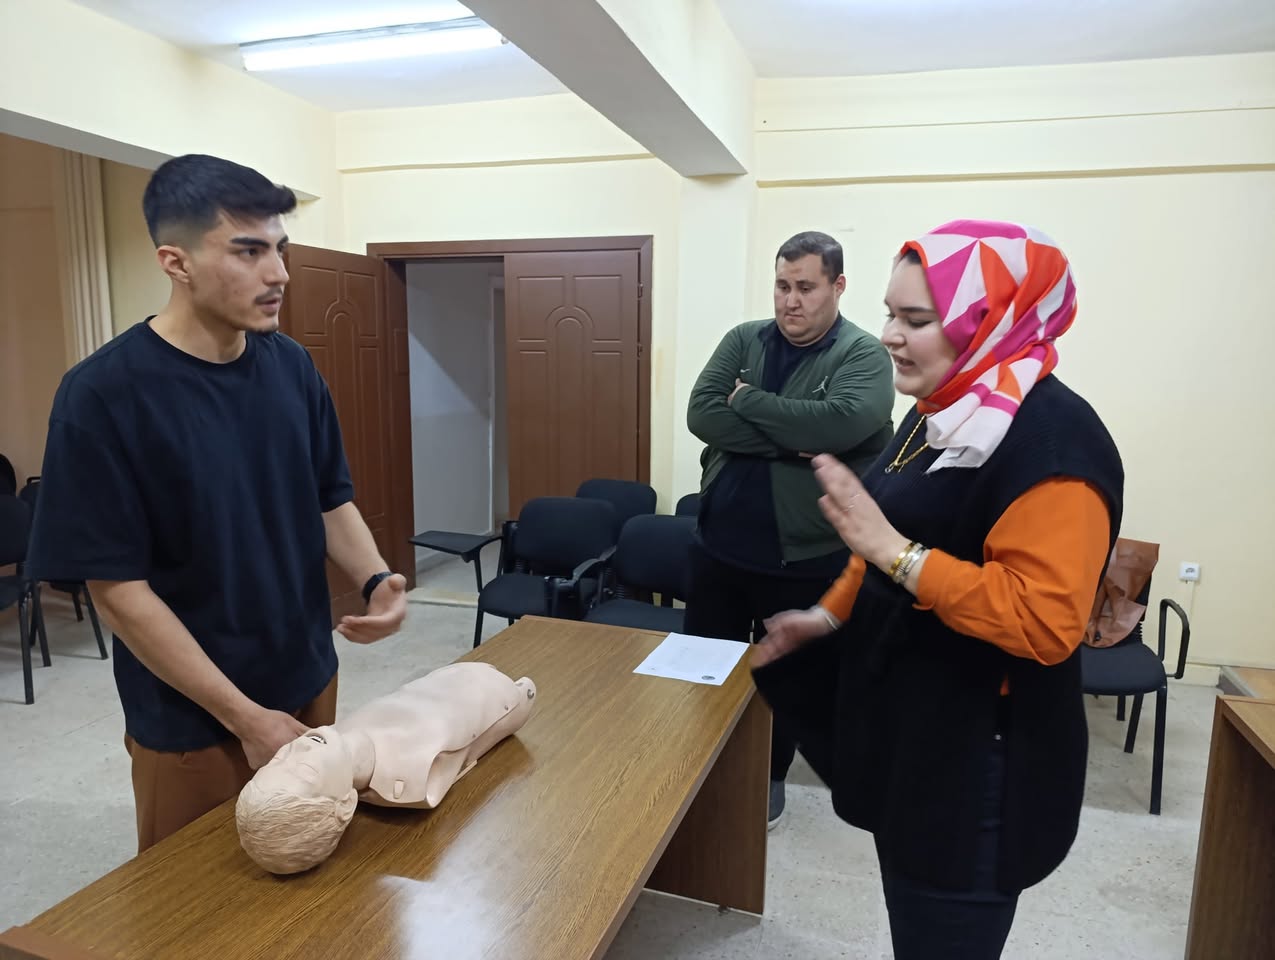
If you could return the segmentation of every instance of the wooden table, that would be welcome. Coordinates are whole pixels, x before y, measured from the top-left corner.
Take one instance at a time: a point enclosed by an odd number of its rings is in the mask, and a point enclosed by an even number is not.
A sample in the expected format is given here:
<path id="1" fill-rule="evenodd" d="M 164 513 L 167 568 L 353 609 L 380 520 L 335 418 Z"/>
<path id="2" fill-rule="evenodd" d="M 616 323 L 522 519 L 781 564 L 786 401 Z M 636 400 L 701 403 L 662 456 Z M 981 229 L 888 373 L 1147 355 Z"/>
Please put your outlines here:
<path id="1" fill-rule="evenodd" d="M 540 689 L 535 713 L 519 734 L 492 749 L 434 811 L 390 810 L 362 804 L 333 857 L 310 873 L 277 879 L 256 868 L 239 847 L 230 801 L 10 934 L 14 950 L 25 935 L 28 950 L 13 957 L 55 955 L 29 947 L 40 938 L 104 958 L 298 958 L 332 960 L 507 958 L 591 958 L 603 955 L 643 886 L 756 913 L 763 910 L 770 717 L 754 690 L 745 658 L 720 688 L 632 674 L 663 634 L 571 622 L 526 618 L 461 659 L 490 662 L 513 678 L 529 675 Z"/>
<path id="2" fill-rule="evenodd" d="M 1275 702 L 1235 697 L 1219 697 L 1216 705 L 1186 951 L 1187 960 L 1208 960 L 1275 957 Z"/>

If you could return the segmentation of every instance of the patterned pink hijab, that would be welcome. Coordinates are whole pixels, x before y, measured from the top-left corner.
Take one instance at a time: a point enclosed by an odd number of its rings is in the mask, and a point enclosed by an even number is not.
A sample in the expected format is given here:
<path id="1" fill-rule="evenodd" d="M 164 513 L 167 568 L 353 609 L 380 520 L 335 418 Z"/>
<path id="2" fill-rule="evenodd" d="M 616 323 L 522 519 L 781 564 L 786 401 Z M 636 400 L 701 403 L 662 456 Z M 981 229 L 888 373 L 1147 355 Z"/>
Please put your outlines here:
<path id="1" fill-rule="evenodd" d="M 981 467 L 1005 436 L 1020 405 L 1033 386 L 1051 372 L 1059 360 L 1053 341 L 1070 327 L 1076 312 L 1076 296 L 1068 261 L 1052 239 L 1032 227 L 991 221 L 962 220 L 950 222 L 903 246 L 901 253 L 911 249 L 919 253 L 946 335 L 958 351 L 958 358 L 934 392 L 917 404 L 920 412 L 927 415 L 927 439 L 931 447 L 944 451 L 930 468 L 930 472 L 949 467 Z"/>

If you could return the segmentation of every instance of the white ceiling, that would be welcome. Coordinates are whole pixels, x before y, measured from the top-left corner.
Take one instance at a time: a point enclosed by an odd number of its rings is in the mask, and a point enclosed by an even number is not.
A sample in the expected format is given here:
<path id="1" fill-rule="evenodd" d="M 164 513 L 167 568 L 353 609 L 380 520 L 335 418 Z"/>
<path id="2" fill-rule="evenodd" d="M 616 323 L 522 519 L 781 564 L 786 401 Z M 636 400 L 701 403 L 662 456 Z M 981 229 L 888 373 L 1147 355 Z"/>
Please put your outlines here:
<path id="1" fill-rule="evenodd" d="M 80 5 L 241 70 L 243 64 L 236 45 L 244 42 L 471 16 L 469 9 L 454 0 L 210 0 L 76 0 Z M 556 78 L 510 43 L 496 48 L 399 60 L 258 73 L 253 76 L 332 111 L 436 105 L 560 93 L 567 90 Z"/>
<path id="2" fill-rule="evenodd" d="M 729 24 L 762 77 L 858 75 L 978 67 L 1051 64 L 1275 50 L 1275 0 L 1071 0 L 1067 4 L 1044 0 L 716 0 Z M 79 0 L 81 5 L 242 70 L 236 44 L 249 41 L 468 16 L 468 8 L 453 0 Z M 261 79 L 332 111 L 456 103 L 558 93 L 566 89 L 555 77 L 510 43 L 499 48 L 368 64 L 354 64 L 256 74 Z"/>
<path id="3" fill-rule="evenodd" d="M 726 20 L 762 77 L 845 76 L 968 68 L 1059 64 L 1275 50 L 1275 0 L 899 0 L 716 0 Z"/>

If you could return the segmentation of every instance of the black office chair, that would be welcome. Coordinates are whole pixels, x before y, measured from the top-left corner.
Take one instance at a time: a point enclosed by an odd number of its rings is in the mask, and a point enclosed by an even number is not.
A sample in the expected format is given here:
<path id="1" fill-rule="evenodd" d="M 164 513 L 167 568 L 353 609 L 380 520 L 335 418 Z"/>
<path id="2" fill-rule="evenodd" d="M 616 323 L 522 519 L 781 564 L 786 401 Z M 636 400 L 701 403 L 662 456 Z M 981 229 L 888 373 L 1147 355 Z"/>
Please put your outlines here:
<path id="1" fill-rule="evenodd" d="M 1142 620 L 1126 638 L 1113 646 L 1103 648 L 1081 645 L 1082 688 L 1086 694 L 1118 696 L 1118 719 L 1124 719 L 1124 701 L 1127 696 L 1133 697 L 1124 749 L 1125 753 L 1133 753 L 1143 700 L 1145 694 L 1156 693 L 1156 704 L 1150 813 L 1160 815 L 1164 756 L 1168 677 L 1183 679 L 1190 638 L 1190 625 L 1186 612 L 1174 601 L 1165 597 L 1159 603 L 1158 649 L 1155 653 L 1143 642 Z M 1167 614 L 1170 609 L 1178 617 L 1180 630 L 1178 657 L 1175 673 L 1168 675 L 1165 662 Z M 1138 597 L 1138 602 L 1146 605 L 1150 596 L 1150 579 Z"/>
<path id="2" fill-rule="evenodd" d="M 84 581 L 50 581 L 47 585 L 52 589 L 61 593 L 68 594 L 72 601 L 77 622 L 84 621 L 84 609 L 87 608 L 88 614 L 95 636 L 101 660 L 108 659 L 108 653 L 98 617 L 89 589 Z M 29 506 L 33 517 L 35 512 L 39 491 L 40 477 L 30 477 L 17 496 Z M 45 637 L 46 633 L 42 599 L 42 595 L 37 583 L 33 598 L 33 614 L 38 624 L 41 637 Z"/>
<path id="3" fill-rule="evenodd" d="M 28 578 L 23 569 L 27 554 L 31 525 L 31 512 L 29 506 L 13 495 L 0 495 L 0 567 L 13 565 L 17 568 L 14 574 L 0 576 L 0 611 L 17 604 L 21 655 L 23 668 L 25 704 L 34 703 L 31 649 L 33 632 L 38 634 L 44 666 L 50 665 L 47 641 L 35 619 L 32 600 L 36 585 Z"/>
<path id="4" fill-rule="evenodd" d="M 686 600 L 689 577 L 689 552 L 696 522 L 690 517 L 651 515 L 634 517 L 625 525 L 613 555 L 607 562 L 600 558 L 595 563 L 596 570 L 608 566 L 615 586 L 614 593 L 595 592 L 584 619 L 589 622 L 668 632 L 682 632 L 685 610 L 673 607 L 673 600 Z M 596 572 L 585 564 L 580 571 L 585 575 Z M 651 601 L 657 593 L 660 598 L 660 606 Z"/>
<path id="5" fill-rule="evenodd" d="M 615 533 L 617 540 L 626 523 L 633 517 L 655 513 L 657 502 L 657 493 L 649 485 L 633 481 L 606 479 L 591 479 L 582 483 L 577 490 L 576 497 L 598 499 L 611 503 L 615 511 L 616 527 Z"/>
<path id="6" fill-rule="evenodd" d="M 683 496 L 678 501 L 675 508 L 675 515 L 681 517 L 698 517 L 700 502 L 700 496 L 697 492 Z"/>
<path id="7" fill-rule="evenodd" d="M 609 502 L 590 498 L 545 497 L 528 500 L 516 521 L 506 521 L 498 537 L 429 530 L 410 539 L 414 545 L 450 552 L 475 562 L 478 598 L 473 646 L 480 645 L 485 614 L 505 617 L 511 624 L 526 614 L 578 620 L 583 610 L 579 591 L 585 591 L 585 602 L 598 587 L 596 578 L 577 576 L 577 568 L 613 551 L 616 537 L 613 506 Z M 478 558 L 483 546 L 499 540 L 501 544 L 497 575 L 484 585 Z"/>
<path id="8" fill-rule="evenodd" d="M 17 495 L 17 480 L 15 470 L 8 458 L 0 453 L 0 495 Z"/>

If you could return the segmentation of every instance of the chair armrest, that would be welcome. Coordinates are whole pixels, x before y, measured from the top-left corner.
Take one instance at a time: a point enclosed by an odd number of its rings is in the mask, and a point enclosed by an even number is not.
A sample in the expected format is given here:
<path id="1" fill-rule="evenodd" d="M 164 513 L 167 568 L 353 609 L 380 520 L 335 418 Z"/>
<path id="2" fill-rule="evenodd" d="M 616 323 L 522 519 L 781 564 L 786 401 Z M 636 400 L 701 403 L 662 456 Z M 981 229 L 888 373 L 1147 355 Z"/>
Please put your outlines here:
<path id="1" fill-rule="evenodd" d="M 575 568 L 569 578 L 545 576 L 547 608 L 550 612 L 550 616 L 556 616 L 560 599 L 578 593 L 581 581 L 590 575 L 600 571 L 604 572 L 609 566 L 617 548 L 612 545 L 601 556 L 584 561 Z"/>
<path id="2" fill-rule="evenodd" d="M 497 571 L 502 574 L 514 572 L 517 560 L 514 542 L 518 524 L 516 520 L 505 520 L 502 524 L 499 537 L 501 544 L 497 565 Z"/>
<path id="3" fill-rule="evenodd" d="M 486 546 L 503 538 L 501 534 L 491 535 L 471 534 L 459 532 L 430 530 L 410 537 L 409 542 L 416 546 L 458 556 L 467 562 L 471 561 L 478 552 Z"/>
<path id="4" fill-rule="evenodd" d="M 617 547 L 611 546 L 601 556 L 584 561 L 575 568 L 568 584 L 572 586 L 578 586 L 579 581 L 593 572 L 600 567 L 604 568 L 608 567 L 616 552 Z"/>
<path id="5" fill-rule="evenodd" d="M 1178 603 L 1165 597 L 1160 603 L 1160 619 L 1158 633 L 1158 652 L 1160 659 L 1164 660 L 1166 652 L 1166 641 L 1167 611 L 1171 608 L 1180 620 L 1180 630 L 1178 660 L 1176 672 L 1171 675 L 1175 679 L 1182 679 L 1184 675 L 1190 636 L 1190 628 L 1189 619 L 1186 613 Z"/>

